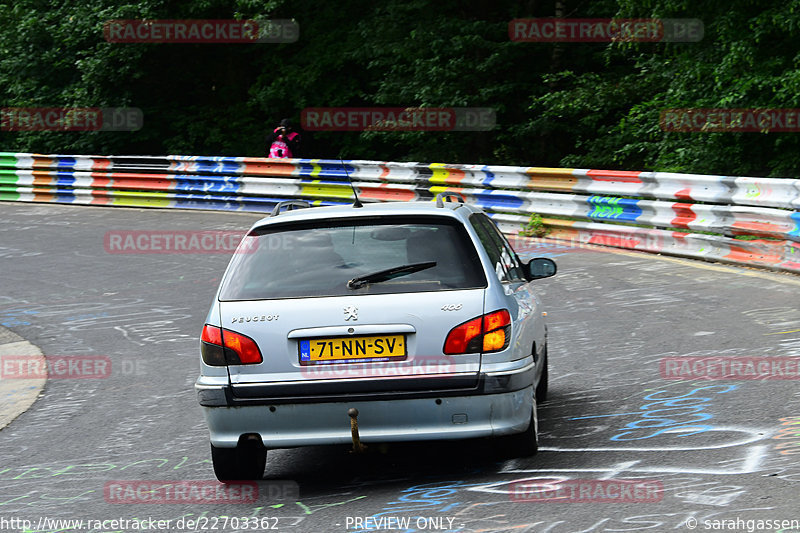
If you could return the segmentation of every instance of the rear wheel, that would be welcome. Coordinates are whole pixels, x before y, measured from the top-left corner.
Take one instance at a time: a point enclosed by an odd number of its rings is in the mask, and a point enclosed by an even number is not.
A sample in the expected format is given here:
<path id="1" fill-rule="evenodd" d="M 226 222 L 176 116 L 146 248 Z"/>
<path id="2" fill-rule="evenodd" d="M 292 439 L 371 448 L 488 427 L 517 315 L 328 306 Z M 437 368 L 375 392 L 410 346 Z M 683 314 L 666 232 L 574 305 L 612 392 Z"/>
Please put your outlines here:
<path id="1" fill-rule="evenodd" d="M 535 455 L 538 450 L 538 421 L 536 403 L 535 399 L 532 406 L 531 419 L 528 427 L 524 432 L 500 438 L 502 439 L 501 452 L 503 456 L 508 458 L 527 457 Z"/>
<path id="2" fill-rule="evenodd" d="M 213 467 L 217 479 L 223 482 L 249 480 L 262 480 L 266 462 L 267 450 L 260 441 L 246 440 L 241 442 L 234 448 L 224 448 L 211 445 Z"/>
<path id="3" fill-rule="evenodd" d="M 537 403 L 542 403 L 546 401 L 548 392 L 548 368 L 547 345 L 545 344 L 541 362 L 543 367 L 539 382 L 536 387 L 535 395 Z"/>

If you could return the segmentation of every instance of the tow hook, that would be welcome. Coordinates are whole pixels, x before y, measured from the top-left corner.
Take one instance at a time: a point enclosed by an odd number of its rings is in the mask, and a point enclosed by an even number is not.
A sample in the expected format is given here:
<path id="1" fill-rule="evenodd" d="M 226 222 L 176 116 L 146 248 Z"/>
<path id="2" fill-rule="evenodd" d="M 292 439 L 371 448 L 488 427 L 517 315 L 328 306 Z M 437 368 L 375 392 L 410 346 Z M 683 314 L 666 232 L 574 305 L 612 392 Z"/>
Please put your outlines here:
<path id="1" fill-rule="evenodd" d="M 362 453 L 367 449 L 366 445 L 362 444 L 360 440 L 358 427 L 358 423 L 357 418 L 359 413 L 356 408 L 350 408 L 348 411 L 348 416 L 350 417 L 351 435 L 353 443 L 353 448 L 351 453 Z"/>

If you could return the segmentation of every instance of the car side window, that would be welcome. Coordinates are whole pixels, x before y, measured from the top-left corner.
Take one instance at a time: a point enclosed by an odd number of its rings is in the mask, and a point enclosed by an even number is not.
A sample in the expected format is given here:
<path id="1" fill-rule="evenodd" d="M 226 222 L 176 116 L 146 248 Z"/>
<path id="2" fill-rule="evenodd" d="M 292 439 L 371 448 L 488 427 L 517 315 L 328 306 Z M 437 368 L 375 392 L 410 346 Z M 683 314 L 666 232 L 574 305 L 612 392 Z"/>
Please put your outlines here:
<path id="1" fill-rule="evenodd" d="M 487 215 L 476 213 L 470 217 L 481 241 L 489 254 L 490 258 L 495 266 L 495 270 L 501 282 L 506 281 L 525 281 L 525 279 L 522 268 L 515 253 L 505 238 L 497 227 Z"/>

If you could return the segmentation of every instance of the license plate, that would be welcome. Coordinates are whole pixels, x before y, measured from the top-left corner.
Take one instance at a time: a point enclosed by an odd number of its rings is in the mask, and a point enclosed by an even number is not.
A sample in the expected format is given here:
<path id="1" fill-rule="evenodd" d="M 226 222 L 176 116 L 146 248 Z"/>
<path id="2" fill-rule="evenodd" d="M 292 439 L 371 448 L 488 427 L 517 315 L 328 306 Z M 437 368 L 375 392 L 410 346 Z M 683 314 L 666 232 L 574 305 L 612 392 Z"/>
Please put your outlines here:
<path id="1" fill-rule="evenodd" d="M 379 360 L 400 359 L 405 358 L 407 354 L 406 350 L 405 335 L 385 335 L 377 336 L 321 338 L 304 339 L 299 342 L 300 364 L 313 364 L 331 361 Z"/>

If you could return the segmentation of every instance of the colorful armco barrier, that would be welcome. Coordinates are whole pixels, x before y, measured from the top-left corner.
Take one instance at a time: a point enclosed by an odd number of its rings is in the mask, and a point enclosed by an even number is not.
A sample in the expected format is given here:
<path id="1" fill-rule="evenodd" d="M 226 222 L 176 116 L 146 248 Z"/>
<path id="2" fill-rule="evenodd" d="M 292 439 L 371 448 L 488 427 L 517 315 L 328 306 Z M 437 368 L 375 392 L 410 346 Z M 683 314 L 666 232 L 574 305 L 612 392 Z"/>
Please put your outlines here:
<path id="1" fill-rule="evenodd" d="M 268 212 L 280 200 L 302 198 L 318 206 L 348 203 L 353 199 L 348 174 L 363 201 L 408 201 L 432 199 L 438 192 L 462 193 L 468 201 L 485 209 L 507 233 L 516 234 L 533 212 L 543 216 L 551 238 L 569 240 L 573 245 L 594 244 L 768 268 L 800 273 L 800 180 L 646 172 L 499 166 L 434 164 L 346 160 L 282 159 L 188 156 L 74 156 L 0 152 L 0 201 L 52 202 L 114 206 L 157 207 Z"/>

